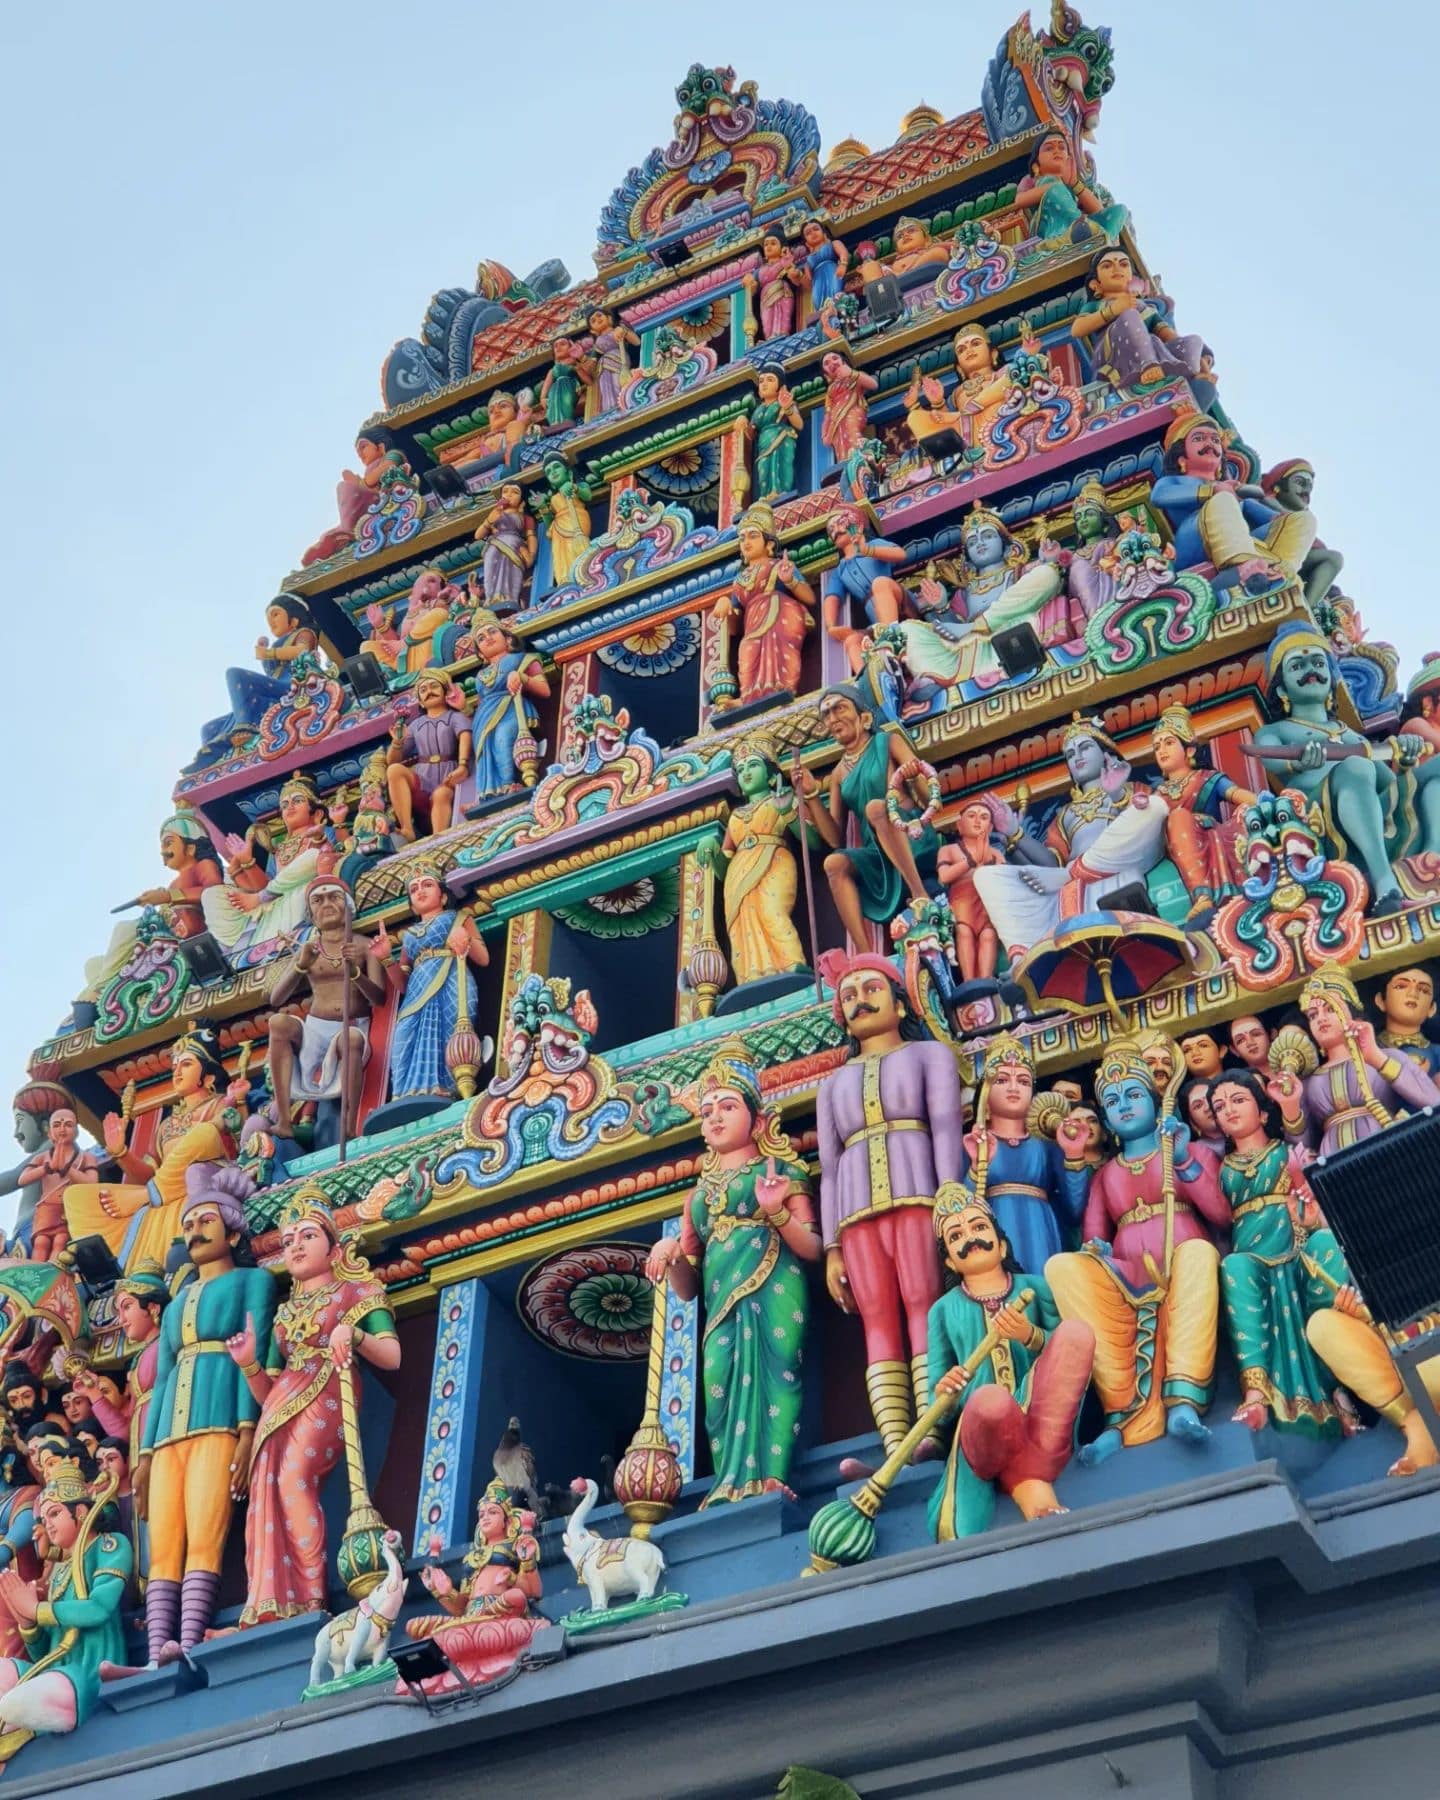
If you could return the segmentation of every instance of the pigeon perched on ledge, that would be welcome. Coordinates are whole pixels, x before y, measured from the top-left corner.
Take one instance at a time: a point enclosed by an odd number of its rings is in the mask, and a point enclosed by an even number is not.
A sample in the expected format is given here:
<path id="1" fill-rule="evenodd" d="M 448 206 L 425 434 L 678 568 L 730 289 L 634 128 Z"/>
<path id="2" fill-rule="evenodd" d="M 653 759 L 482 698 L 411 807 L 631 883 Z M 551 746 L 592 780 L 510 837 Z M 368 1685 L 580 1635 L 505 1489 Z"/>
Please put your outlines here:
<path id="1" fill-rule="evenodd" d="M 496 1448 L 493 1459 L 493 1467 L 496 1477 L 505 1484 L 514 1500 L 535 1513 L 538 1518 L 544 1516 L 545 1509 L 539 1486 L 535 1460 L 532 1450 L 522 1441 L 519 1417 L 512 1416 Z"/>

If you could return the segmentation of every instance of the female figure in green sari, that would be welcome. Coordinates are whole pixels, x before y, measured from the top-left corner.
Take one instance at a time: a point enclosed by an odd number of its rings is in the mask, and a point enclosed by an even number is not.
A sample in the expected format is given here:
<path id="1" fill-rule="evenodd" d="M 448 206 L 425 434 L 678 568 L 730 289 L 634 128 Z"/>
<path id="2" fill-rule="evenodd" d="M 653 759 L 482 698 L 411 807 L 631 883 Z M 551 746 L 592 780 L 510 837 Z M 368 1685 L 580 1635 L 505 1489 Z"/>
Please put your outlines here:
<path id="1" fill-rule="evenodd" d="M 704 1506 L 786 1489 L 785 1480 L 800 1427 L 802 1350 L 808 1311 L 806 1264 L 818 1261 L 821 1247 L 809 1195 L 809 1176 L 777 1122 L 763 1109 L 758 1072 L 743 1044 L 733 1042 L 722 1047 L 699 1081 L 699 1113 L 706 1148 L 699 1184 L 687 1202 L 679 1238 L 661 1239 L 648 1258 L 647 1275 L 657 1284 L 666 1279 L 682 1301 L 702 1294 L 706 1316 L 702 1357 L 706 1426 L 715 1476 Z"/>
<path id="2" fill-rule="evenodd" d="M 804 421 L 784 381 L 784 368 L 777 364 L 764 364 L 755 373 L 759 401 L 750 411 L 749 420 L 754 440 L 754 499 L 761 501 L 773 501 L 795 489 L 796 440 Z"/>
<path id="3" fill-rule="evenodd" d="M 1208 1094 L 1216 1120 L 1232 1147 L 1221 1164 L 1221 1188 L 1233 1211 L 1232 1251 L 1221 1260 L 1221 1285 L 1224 1308 L 1244 1388 L 1243 1400 L 1233 1419 L 1257 1431 L 1268 1425 L 1329 1438 L 1350 1427 L 1351 1410 L 1340 1411 L 1333 1378 L 1307 1342 L 1306 1323 L 1312 1314 L 1330 1308 L 1336 1288 L 1351 1281 L 1340 1247 L 1298 1179 L 1282 1137 L 1278 1113 L 1258 1073 L 1226 1072 L 1209 1083 Z"/>

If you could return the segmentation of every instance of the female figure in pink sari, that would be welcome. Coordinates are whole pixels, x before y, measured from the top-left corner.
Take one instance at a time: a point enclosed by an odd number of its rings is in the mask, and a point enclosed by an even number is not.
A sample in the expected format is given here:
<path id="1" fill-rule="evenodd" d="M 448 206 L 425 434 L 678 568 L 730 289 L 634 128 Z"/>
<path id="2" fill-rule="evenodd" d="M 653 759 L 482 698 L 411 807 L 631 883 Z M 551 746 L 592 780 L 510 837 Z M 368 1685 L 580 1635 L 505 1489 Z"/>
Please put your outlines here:
<path id="1" fill-rule="evenodd" d="M 275 1316 L 269 1368 L 260 1369 L 251 1323 L 226 1344 L 262 1409 L 255 1433 L 246 1535 L 247 1601 L 241 1617 L 242 1627 L 325 1609 L 327 1590 L 327 1554 L 320 1488 L 344 1449 L 341 1398 L 342 1371 L 352 1370 L 357 1355 L 380 1369 L 397 1369 L 402 1355 L 383 1287 L 371 1274 L 367 1262 L 342 1243 L 326 1200 L 318 1188 L 301 1188 L 281 1215 L 281 1245 L 293 1288 Z"/>

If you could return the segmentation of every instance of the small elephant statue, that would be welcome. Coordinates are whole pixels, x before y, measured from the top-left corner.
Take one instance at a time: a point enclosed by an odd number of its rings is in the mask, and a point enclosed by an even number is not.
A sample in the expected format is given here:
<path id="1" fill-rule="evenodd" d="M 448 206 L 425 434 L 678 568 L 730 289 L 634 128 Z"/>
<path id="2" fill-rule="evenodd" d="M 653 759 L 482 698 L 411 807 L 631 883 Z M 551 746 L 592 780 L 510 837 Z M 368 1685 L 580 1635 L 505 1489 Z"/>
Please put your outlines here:
<path id="1" fill-rule="evenodd" d="M 665 1572 L 665 1558 L 657 1544 L 632 1537 L 604 1539 L 586 1526 L 587 1517 L 599 1498 L 595 1481 L 579 1477 L 570 1484 L 573 1492 L 584 1496 L 566 1523 L 563 1541 L 565 1553 L 588 1592 L 591 1610 L 604 1611 L 618 1598 L 652 1599 Z"/>
<path id="2" fill-rule="evenodd" d="M 325 1622 L 317 1633 L 309 1683 L 314 1687 L 354 1674 L 364 1660 L 377 1669 L 386 1660 L 390 1635 L 404 1601 L 408 1583 L 399 1559 L 402 1540 L 399 1533 L 391 1528 L 382 1535 L 382 1553 L 387 1571 L 375 1589 L 355 1606 Z"/>

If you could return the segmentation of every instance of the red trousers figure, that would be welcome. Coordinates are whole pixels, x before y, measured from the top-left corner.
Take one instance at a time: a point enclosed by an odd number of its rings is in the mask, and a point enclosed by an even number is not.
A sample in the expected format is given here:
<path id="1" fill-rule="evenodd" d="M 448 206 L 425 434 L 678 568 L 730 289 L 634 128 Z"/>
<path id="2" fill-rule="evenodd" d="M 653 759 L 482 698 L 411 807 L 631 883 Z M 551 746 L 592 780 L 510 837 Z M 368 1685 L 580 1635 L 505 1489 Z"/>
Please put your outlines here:
<path id="1" fill-rule="evenodd" d="M 887 1454 L 902 1440 L 917 1415 L 928 1405 L 927 1325 L 929 1309 L 942 1293 L 942 1280 L 929 1205 L 910 1205 L 853 1221 L 843 1227 L 840 1239 L 848 1282 L 863 1325 L 866 1348 L 866 1383 L 872 1409 Z"/>
<path id="2" fill-rule="evenodd" d="M 994 1482 L 1008 1495 L 1027 1480 L 1053 1484 L 1072 1454 L 1075 1423 L 1092 1370 L 1095 1341 L 1090 1327 L 1079 1321 L 1064 1321 L 1051 1332 L 1033 1370 L 1028 1411 L 1022 1408 L 1014 1395 L 998 1384 L 979 1388 L 965 1404 L 959 1426 L 961 1452 L 976 1476 Z"/>

